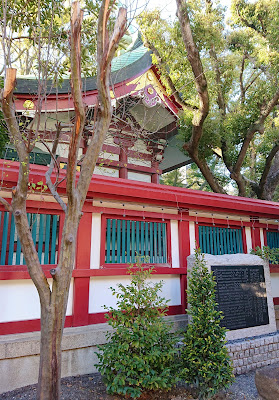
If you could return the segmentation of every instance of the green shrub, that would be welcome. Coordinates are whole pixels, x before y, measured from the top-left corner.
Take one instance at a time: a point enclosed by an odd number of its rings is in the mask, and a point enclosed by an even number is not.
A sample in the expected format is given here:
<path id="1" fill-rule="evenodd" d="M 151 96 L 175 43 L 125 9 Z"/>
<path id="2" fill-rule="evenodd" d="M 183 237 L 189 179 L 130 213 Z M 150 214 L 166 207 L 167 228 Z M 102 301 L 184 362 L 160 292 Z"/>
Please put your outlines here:
<path id="1" fill-rule="evenodd" d="M 269 261 L 269 263 L 274 264 L 279 264 L 279 249 L 277 248 L 271 248 L 268 246 L 263 246 L 262 248 L 258 246 L 257 246 L 255 250 L 251 249 L 250 254 L 253 254 L 258 256 L 265 260 Z"/>
<path id="2" fill-rule="evenodd" d="M 220 326 L 220 322 L 222 318 L 221 312 L 217 311 L 215 297 L 215 287 L 216 283 L 214 279 L 213 274 L 209 272 L 205 264 L 204 257 L 199 250 L 196 250 L 195 257 L 195 262 L 188 283 L 188 301 L 190 304 L 190 308 L 188 312 L 190 316 L 190 322 L 184 335 L 183 341 L 184 345 L 181 350 L 181 376 L 187 383 L 195 386 L 198 390 L 200 399 L 210 398 L 221 389 L 227 387 L 233 380 L 232 367 L 228 352 L 225 346 L 226 340 L 226 329 Z"/>
<path id="3" fill-rule="evenodd" d="M 170 326 L 163 321 L 166 310 L 166 300 L 158 295 L 164 282 L 155 283 L 147 282 L 151 275 L 152 270 L 146 271 L 139 264 L 137 270 L 130 268 L 131 282 L 127 287 L 120 283 L 117 290 L 111 288 L 113 294 L 118 299 L 117 304 L 118 309 L 108 308 L 109 314 L 105 314 L 109 325 L 114 328 L 113 333 L 107 333 L 108 343 L 99 347 L 100 352 L 96 353 L 100 361 L 96 366 L 103 376 L 109 394 L 118 394 L 133 398 L 139 398 L 142 392 L 160 389 L 169 390 L 176 381 L 173 371 L 177 350 L 176 346 L 177 340 L 175 336 L 170 333 Z"/>

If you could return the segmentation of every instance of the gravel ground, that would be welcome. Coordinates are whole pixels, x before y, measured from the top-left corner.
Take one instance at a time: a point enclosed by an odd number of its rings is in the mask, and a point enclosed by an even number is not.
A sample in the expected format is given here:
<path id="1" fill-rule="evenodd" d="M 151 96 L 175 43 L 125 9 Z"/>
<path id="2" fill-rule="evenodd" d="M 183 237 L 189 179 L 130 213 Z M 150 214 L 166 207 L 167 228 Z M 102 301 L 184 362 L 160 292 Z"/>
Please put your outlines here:
<path id="1" fill-rule="evenodd" d="M 106 390 L 99 373 L 93 374 L 67 378 L 62 379 L 62 400 L 121 400 L 125 398 L 106 394 Z M 214 398 L 217 400 L 259 400 L 254 381 L 255 372 L 251 372 L 249 373 L 237 376 L 232 386 L 225 392 L 219 394 Z M 159 392 L 150 394 L 145 396 L 144 399 L 157 400 L 194 400 L 196 397 L 192 394 L 187 389 L 183 384 L 179 384 L 176 388 L 167 393 Z M 0 400 L 36 400 L 36 385 L 32 385 L 9 392 L 0 395 Z"/>

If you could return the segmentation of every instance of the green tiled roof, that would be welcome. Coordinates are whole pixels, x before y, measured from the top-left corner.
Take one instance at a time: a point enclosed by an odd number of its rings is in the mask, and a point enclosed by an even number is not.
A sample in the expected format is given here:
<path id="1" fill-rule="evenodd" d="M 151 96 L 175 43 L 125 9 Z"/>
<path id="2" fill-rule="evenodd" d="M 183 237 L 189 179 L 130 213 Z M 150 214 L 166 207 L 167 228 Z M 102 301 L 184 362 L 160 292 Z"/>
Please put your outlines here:
<path id="1" fill-rule="evenodd" d="M 152 65 L 152 61 L 150 53 L 143 45 L 140 45 L 135 48 L 135 47 L 112 60 L 112 71 L 111 80 L 113 84 L 119 83 L 135 76 L 142 71 L 147 69 Z M 17 79 L 16 93 L 36 94 L 38 87 L 38 83 L 37 79 L 32 79 L 24 77 Z M 88 91 L 97 89 L 96 81 L 96 77 L 88 77 L 86 78 L 82 78 L 83 84 L 83 88 Z M 58 93 L 68 93 L 71 91 L 69 78 L 66 78 L 58 89 Z M 56 94 L 56 89 L 50 80 L 47 85 L 47 92 Z"/>
<path id="2" fill-rule="evenodd" d="M 131 64 L 132 64 L 142 57 L 147 51 L 146 47 L 142 45 L 134 50 L 128 51 L 118 57 L 115 57 L 112 61 L 112 67 L 110 71 L 115 72 Z"/>

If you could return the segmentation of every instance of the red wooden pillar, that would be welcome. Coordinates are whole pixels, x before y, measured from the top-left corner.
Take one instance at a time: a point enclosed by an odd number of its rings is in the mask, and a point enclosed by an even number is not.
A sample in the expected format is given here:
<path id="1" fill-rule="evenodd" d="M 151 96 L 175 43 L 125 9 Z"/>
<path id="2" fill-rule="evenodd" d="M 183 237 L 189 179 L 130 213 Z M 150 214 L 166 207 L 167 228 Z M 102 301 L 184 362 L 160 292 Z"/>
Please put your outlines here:
<path id="1" fill-rule="evenodd" d="M 156 172 L 154 173 L 152 173 L 151 177 L 151 181 L 152 183 L 159 184 L 160 182 L 160 175 L 162 172 L 163 171 L 159 169 L 159 162 L 157 161 L 152 161 L 151 165 L 154 170 L 155 168 Z"/>
<path id="2" fill-rule="evenodd" d="M 118 145 L 120 147 L 119 162 L 120 167 L 119 172 L 119 177 L 124 179 L 128 179 L 128 149 L 132 147 L 136 140 L 137 139 L 126 135 L 122 131 L 120 137 L 116 136 L 114 139 L 114 143 Z"/>
<path id="3" fill-rule="evenodd" d="M 88 325 L 88 317 L 89 295 L 89 289 L 90 277 L 79 277 L 74 279 L 73 307 L 72 322 L 73 326 L 81 326 Z M 81 219 L 78 231 L 77 238 L 76 263 L 76 269 L 90 269 L 91 236 L 92 222 L 92 213 L 84 213 Z"/>
<path id="4" fill-rule="evenodd" d="M 181 220 L 180 222 L 179 220 L 179 248 L 180 264 L 180 268 L 187 268 L 187 258 L 190 254 L 190 240 L 189 225 L 189 221 L 185 221 Z"/>
<path id="5" fill-rule="evenodd" d="M 121 145 L 123 146 L 121 147 L 120 148 L 119 162 L 120 164 L 119 177 L 124 179 L 128 179 L 128 171 L 127 167 L 128 163 L 128 148 L 129 147 Z"/>
<path id="6" fill-rule="evenodd" d="M 159 174 L 157 173 L 153 174 L 152 174 L 151 178 L 151 182 L 157 184 L 159 184 Z"/>
<path id="7" fill-rule="evenodd" d="M 255 250 L 257 246 L 261 247 L 260 230 L 260 229 L 261 228 L 252 226 L 251 229 L 252 244 L 252 248 Z"/>

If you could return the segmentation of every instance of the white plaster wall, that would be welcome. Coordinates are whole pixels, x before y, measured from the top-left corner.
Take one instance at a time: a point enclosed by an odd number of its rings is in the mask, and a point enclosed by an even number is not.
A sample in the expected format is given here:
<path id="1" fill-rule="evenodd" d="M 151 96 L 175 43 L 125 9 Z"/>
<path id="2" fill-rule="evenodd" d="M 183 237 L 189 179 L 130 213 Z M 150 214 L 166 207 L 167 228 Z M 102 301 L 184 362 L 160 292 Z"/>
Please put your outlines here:
<path id="1" fill-rule="evenodd" d="M 103 167 L 96 166 L 94 170 L 94 174 L 96 174 L 106 176 L 115 177 L 119 177 L 119 172 L 118 170 L 113 168 Z"/>
<path id="2" fill-rule="evenodd" d="M 4 280 L 0 282 L 0 323 L 5 322 L 39 319 L 40 317 L 40 308 L 39 297 L 35 286 L 31 280 Z M 72 315 L 73 291 L 73 279 L 71 282 L 66 315 Z M 47 281 L 51 284 L 52 279 Z"/>
<path id="3" fill-rule="evenodd" d="M 138 158 L 134 158 L 128 157 L 128 163 L 141 166 L 150 167 L 151 167 L 151 161 Z"/>
<path id="4" fill-rule="evenodd" d="M 101 237 L 101 214 L 92 214 L 92 223 L 91 244 L 90 266 L 91 269 L 98 269 L 100 266 L 100 257 Z"/>
<path id="5" fill-rule="evenodd" d="M 190 254 L 194 254 L 195 252 L 196 245 L 195 230 L 195 223 L 191 221 L 189 223 L 189 230 L 190 246 Z"/>
<path id="6" fill-rule="evenodd" d="M 260 228 L 260 237 L 261 247 L 265 246 L 264 245 L 264 233 L 263 228 Z"/>
<path id="7" fill-rule="evenodd" d="M 128 171 L 128 179 L 151 183 L 151 175 L 139 173 L 134 172 L 130 171 Z"/>
<path id="8" fill-rule="evenodd" d="M 171 234 L 171 250 L 172 264 L 172 268 L 179 268 L 180 264 L 179 255 L 179 240 L 178 225 L 178 221 L 176 220 L 171 220 L 170 224 Z"/>
<path id="9" fill-rule="evenodd" d="M 247 246 L 247 254 L 249 254 L 252 249 L 252 243 L 251 228 L 249 227 L 245 227 L 246 242 Z"/>
<path id="10" fill-rule="evenodd" d="M 114 137 L 113 132 L 117 132 L 117 130 L 112 128 L 111 127 L 105 138 L 104 142 L 105 144 L 114 146 L 117 150 L 118 147 L 114 142 Z"/>
<path id="11" fill-rule="evenodd" d="M 137 139 L 137 140 L 132 148 L 133 151 L 137 151 L 142 153 L 151 154 L 151 153 L 147 148 L 146 142 L 142 139 Z"/>
<path id="12" fill-rule="evenodd" d="M 113 296 L 110 287 L 117 288 L 117 284 L 121 283 L 127 285 L 130 281 L 130 277 L 122 276 L 124 277 L 95 277 L 90 279 L 89 302 L 89 313 L 96 313 L 105 312 L 104 304 L 107 307 L 112 307 L 116 308 L 116 303 L 117 301 L 116 296 Z M 180 278 L 176 276 L 172 275 L 158 275 L 151 278 L 151 281 L 155 283 L 163 279 L 164 283 L 161 296 L 170 299 L 169 306 L 174 305 L 180 305 L 181 303 Z"/>
<path id="13" fill-rule="evenodd" d="M 109 162 L 109 161 L 113 160 L 115 161 L 119 161 L 119 155 L 117 154 L 112 153 L 104 151 L 101 151 L 99 157 L 103 158 L 104 159 Z"/>
<path id="14" fill-rule="evenodd" d="M 279 273 L 272 273 L 271 275 L 270 273 L 271 281 L 271 285 L 272 297 L 279 297 Z"/>

